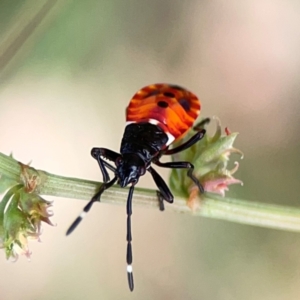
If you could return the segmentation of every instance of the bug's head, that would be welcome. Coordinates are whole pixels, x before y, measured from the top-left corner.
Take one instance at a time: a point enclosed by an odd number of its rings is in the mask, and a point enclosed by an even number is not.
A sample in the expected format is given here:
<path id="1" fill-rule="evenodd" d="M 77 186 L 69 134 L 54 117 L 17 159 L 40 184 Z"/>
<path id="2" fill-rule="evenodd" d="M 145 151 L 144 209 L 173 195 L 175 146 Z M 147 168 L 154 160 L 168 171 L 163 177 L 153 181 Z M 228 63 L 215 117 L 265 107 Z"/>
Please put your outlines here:
<path id="1" fill-rule="evenodd" d="M 146 167 L 144 161 L 136 154 L 123 154 L 125 155 L 119 157 L 116 161 L 116 174 L 118 178 L 118 181 L 121 187 L 124 187 L 131 183 L 134 184 L 138 182 L 140 176 L 144 175 L 146 171 Z"/>

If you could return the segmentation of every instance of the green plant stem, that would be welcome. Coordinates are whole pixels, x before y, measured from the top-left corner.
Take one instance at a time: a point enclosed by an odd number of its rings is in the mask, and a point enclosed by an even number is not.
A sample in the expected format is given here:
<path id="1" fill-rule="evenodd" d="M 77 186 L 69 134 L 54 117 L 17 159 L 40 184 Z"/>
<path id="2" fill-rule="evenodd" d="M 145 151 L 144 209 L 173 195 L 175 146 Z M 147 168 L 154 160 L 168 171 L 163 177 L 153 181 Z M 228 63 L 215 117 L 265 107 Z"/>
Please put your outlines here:
<path id="1" fill-rule="evenodd" d="M 165 205 L 167 211 L 173 211 L 181 213 L 186 213 L 196 216 L 201 216 L 241 223 L 277 229 L 293 231 L 300 231 L 300 209 L 298 208 L 277 205 L 258 203 L 256 202 L 217 196 L 213 194 L 206 193 L 203 200 L 201 202 L 200 209 L 193 211 L 186 205 L 186 200 L 175 196 L 174 203 Z M 36 170 L 30 167 L 27 172 L 31 175 L 34 174 L 38 176 L 40 181 L 35 191 L 40 195 L 44 195 L 62 197 L 86 200 L 90 200 L 101 183 L 92 181 L 55 175 L 49 173 L 41 170 Z M 0 153 L 0 184 L 3 178 L 15 181 L 15 185 L 20 182 L 21 167 L 19 163 L 11 157 Z M 158 210 L 158 202 L 155 190 L 136 188 L 133 199 L 135 205 L 140 205 L 146 207 L 152 207 Z M 101 198 L 102 203 L 125 205 L 127 198 L 128 189 L 115 186 L 106 191 Z"/>

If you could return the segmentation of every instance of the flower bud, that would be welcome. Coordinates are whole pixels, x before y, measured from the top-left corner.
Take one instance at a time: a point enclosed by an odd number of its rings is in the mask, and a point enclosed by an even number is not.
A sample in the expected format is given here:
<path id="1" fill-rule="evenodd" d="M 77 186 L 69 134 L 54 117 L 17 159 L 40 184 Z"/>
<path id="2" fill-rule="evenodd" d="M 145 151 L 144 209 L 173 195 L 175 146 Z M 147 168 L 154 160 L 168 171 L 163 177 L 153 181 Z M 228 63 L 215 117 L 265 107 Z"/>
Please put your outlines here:
<path id="1" fill-rule="evenodd" d="M 222 133 L 220 120 L 216 117 L 217 127 L 215 134 L 211 136 L 206 133 L 204 137 L 190 148 L 173 156 L 173 161 L 186 161 L 191 162 L 194 166 L 194 171 L 193 173 L 202 185 L 206 193 L 207 192 L 216 193 L 224 196 L 230 185 L 235 184 L 242 184 L 242 181 L 233 177 L 233 174 L 238 170 L 239 164 L 235 162 L 235 167 L 231 170 L 228 169 L 228 164 L 231 153 L 239 153 L 243 158 L 243 153 L 239 150 L 233 147 L 233 144 L 238 134 L 239 133 L 231 133 L 226 127 L 224 135 Z M 187 171 L 184 169 L 173 169 L 171 174 L 170 183 L 171 188 L 179 195 L 187 198 L 187 204 L 193 209 L 197 209 L 200 205 L 198 196 L 202 198 L 205 196 L 201 195 L 197 186 L 187 175 Z M 195 133 L 192 129 L 181 143 L 183 143 L 189 139 Z"/>
<path id="2" fill-rule="evenodd" d="M 42 221 L 52 225 L 50 218 L 53 214 L 48 210 L 51 205 L 51 203 L 45 200 L 36 193 L 35 194 L 35 189 L 38 184 L 38 176 L 29 176 L 27 170 L 29 167 L 21 164 L 21 182 L 23 183 L 13 185 L 10 189 L 7 190 L 0 204 L 0 248 L 4 248 L 7 259 L 17 260 L 20 255 L 24 255 L 28 258 L 30 258 L 30 252 L 28 246 L 28 240 L 40 240 Z"/>

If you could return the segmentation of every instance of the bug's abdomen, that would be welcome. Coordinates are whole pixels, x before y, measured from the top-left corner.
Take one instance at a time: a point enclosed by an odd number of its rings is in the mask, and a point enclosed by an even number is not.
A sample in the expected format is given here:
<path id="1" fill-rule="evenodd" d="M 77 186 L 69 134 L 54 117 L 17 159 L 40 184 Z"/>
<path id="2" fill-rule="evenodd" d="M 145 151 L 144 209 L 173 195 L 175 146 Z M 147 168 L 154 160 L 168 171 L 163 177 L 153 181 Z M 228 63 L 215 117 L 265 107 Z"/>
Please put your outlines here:
<path id="1" fill-rule="evenodd" d="M 196 95 L 185 89 L 179 86 L 167 84 L 153 84 L 155 85 L 150 85 L 143 88 L 136 93 L 131 100 L 127 108 L 127 114 L 126 118 L 127 122 L 142 122 L 157 121 L 157 125 L 162 127 L 165 132 L 171 134 L 176 139 L 181 138 L 192 126 L 195 120 L 198 116 L 201 108 L 200 102 Z"/>

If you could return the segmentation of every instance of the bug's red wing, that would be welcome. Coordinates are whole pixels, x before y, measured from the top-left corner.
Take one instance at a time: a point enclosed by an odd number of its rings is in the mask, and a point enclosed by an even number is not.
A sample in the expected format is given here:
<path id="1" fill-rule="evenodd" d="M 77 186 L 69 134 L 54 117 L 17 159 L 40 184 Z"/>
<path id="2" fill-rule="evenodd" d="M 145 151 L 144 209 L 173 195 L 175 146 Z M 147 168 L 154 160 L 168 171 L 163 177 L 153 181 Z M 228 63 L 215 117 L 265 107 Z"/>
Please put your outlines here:
<path id="1" fill-rule="evenodd" d="M 167 84 L 153 84 L 155 85 L 150 85 L 143 88 L 136 93 L 131 100 L 126 110 L 126 120 L 129 122 L 147 122 L 150 120 L 156 120 L 165 132 L 170 134 L 174 137 L 176 141 L 182 138 L 192 126 L 200 112 L 201 106 L 199 99 L 191 92 L 179 86 Z"/>

